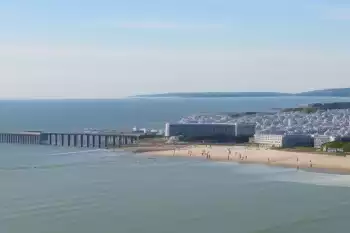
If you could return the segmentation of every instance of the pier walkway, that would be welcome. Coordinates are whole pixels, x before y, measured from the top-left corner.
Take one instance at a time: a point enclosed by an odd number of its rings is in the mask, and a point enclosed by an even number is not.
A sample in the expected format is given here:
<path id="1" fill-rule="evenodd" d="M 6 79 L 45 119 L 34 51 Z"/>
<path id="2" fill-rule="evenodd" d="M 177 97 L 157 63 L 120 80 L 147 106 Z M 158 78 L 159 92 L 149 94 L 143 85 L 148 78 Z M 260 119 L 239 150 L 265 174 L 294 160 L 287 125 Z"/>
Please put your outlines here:
<path id="1" fill-rule="evenodd" d="M 108 132 L 87 133 L 85 132 L 81 133 L 53 132 L 48 132 L 26 131 L 27 132 L 15 133 L 0 133 L 0 143 L 17 144 L 49 145 L 60 146 L 74 147 L 109 148 L 121 147 L 125 145 L 135 144 L 139 140 L 140 134 L 131 134 Z"/>

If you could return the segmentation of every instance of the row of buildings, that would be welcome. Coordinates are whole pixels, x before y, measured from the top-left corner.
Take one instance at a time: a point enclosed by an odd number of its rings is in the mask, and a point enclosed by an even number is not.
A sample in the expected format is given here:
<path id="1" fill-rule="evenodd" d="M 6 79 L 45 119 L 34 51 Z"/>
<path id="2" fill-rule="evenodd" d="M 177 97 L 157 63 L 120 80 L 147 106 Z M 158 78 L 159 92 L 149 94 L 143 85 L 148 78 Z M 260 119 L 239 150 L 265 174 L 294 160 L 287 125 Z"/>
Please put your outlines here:
<path id="1" fill-rule="evenodd" d="M 295 134 L 290 135 L 284 134 L 255 134 L 254 137 L 253 142 L 257 144 L 263 145 L 269 147 L 283 148 L 302 147 L 313 147 L 314 145 L 314 139 L 311 135 Z"/>
<path id="2" fill-rule="evenodd" d="M 266 113 L 232 114 L 227 113 L 209 114 L 197 114 L 182 118 L 179 122 L 183 123 L 223 123 L 227 124 L 242 123 L 251 123 L 256 125 L 256 132 L 263 134 L 299 134 L 307 135 L 350 136 L 350 109 L 327 109 L 325 110 L 320 108 L 315 112 L 308 113 L 301 111 L 284 112 L 284 111 Z"/>
<path id="3" fill-rule="evenodd" d="M 348 142 L 350 141 L 350 137 L 319 135 L 294 134 L 255 134 L 254 137 L 253 142 L 257 144 L 265 145 L 271 147 L 283 148 L 304 147 L 313 147 L 317 149 L 321 149 L 322 145 L 323 145 L 329 142 L 337 141 Z"/>
<path id="4" fill-rule="evenodd" d="M 227 139 L 231 141 L 237 141 L 238 138 L 240 142 L 250 142 L 268 147 L 284 148 L 301 147 L 310 147 L 321 148 L 322 145 L 328 142 L 340 140 L 347 140 L 347 138 L 338 136 L 338 137 L 323 135 L 297 134 L 288 134 L 284 133 L 276 134 L 267 134 L 256 132 L 256 125 L 251 123 L 235 123 L 231 124 L 223 123 L 177 123 L 173 124 L 167 123 L 165 127 L 165 137 L 176 137 L 181 136 L 189 140 L 196 140 L 205 139 L 218 140 Z"/>

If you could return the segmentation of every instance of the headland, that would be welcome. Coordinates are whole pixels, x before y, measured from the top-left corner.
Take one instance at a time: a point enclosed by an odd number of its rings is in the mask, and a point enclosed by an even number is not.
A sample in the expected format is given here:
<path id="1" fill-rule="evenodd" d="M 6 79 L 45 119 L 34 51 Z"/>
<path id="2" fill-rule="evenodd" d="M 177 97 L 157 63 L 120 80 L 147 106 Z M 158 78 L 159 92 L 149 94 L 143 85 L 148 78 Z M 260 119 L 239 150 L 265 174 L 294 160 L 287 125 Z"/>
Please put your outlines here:
<path id="1" fill-rule="evenodd" d="M 315 90 L 297 93 L 272 92 L 184 92 L 164 93 L 156 94 L 142 95 L 138 95 L 134 97 L 138 97 L 155 98 L 153 97 L 160 98 L 164 97 L 166 98 L 170 97 L 183 98 L 216 98 L 249 97 L 278 97 L 299 96 L 303 97 L 307 96 L 320 97 L 350 97 L 350 88 L 334 88 L 330 89 Z"/>

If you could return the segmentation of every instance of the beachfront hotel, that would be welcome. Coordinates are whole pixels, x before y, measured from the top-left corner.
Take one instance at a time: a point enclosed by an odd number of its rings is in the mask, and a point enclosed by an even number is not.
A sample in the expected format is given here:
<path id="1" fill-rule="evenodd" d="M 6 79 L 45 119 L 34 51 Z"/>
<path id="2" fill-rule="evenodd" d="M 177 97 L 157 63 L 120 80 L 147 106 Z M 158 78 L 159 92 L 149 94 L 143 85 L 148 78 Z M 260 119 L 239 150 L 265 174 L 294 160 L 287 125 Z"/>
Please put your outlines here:
<path id="1" fill-rule="evenodd" d="M 313 136 L 309 135 L 302 135 L 275 134 L 255 134 L 254 137 L 254 143 L 264 146 L 269 147 L 283 148 L 302 147 L 312 147 L 314 142 Z"/>
<path id="2" fill-rule="evenodd" d="M 242 137 L 246 137 L 247 139 L 255 134 L 255 124 L 240 124 L 236 123 L 232 124 L 218 123 L 166 123 L 165 128 L 165 137 L 182 136 L 189 138 L 194 138 L 209 137 L 214 138 L 219 136 L 224 137 L 231 138 Z"/>

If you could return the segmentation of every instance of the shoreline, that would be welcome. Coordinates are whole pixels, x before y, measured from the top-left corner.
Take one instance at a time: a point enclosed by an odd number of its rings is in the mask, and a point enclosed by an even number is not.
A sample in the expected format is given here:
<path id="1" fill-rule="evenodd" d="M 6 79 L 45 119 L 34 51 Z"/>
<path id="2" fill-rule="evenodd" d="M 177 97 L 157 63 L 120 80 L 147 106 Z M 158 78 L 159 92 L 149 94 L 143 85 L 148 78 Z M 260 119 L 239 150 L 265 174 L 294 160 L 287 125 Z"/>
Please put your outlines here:
<path id="1" fill-rule="evenodd" d="M 297 170 L 320 173 L 328 173 L 344 175 L 350 175 L 350 157 L 346 157 L 305 152 L 300 152 L 277 150 L 254 148 L 243 146 L 239 146 L 217 145 L 208 147 L 203 145 L 180 145 L 176 146 L 172 145 L 166 145 L 162 146 L 158 145 L 157 147 L 147 147 L 133 148 L 132 152 L 137 154 L 167 157 L 184 157 L 203 158 L 213 161 L 228 162 L 235 162 L 242 165 L 251 164 L 260 164 L 273 167 L 295 168 Z"/>

